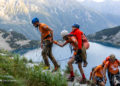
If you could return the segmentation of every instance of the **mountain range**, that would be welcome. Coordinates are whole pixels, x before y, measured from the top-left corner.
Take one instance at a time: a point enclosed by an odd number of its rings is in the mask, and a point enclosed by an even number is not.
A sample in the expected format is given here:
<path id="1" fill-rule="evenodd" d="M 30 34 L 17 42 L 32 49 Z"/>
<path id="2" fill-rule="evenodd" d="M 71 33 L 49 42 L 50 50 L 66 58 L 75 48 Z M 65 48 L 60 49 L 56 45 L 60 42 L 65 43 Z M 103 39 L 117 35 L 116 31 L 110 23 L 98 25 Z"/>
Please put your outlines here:
<path id="1" fill-rule="evenodd" d="M 41 20 L 39 21 L 48 24 L 54 31 L 55 39 L 60 39 L 60 34 L 61 30 L 66 29 L 69 31 L 71 31 L 71 25 L 75 23 L 77 23 L 81 25 L 81 30 L 85 32 L 87 34 L 93 33 L 102 29 L 115 26 L 116 24 L 104 15 L 99 12 L 98 12 L 87 7 L 75 0 L 0 0 L 0 27 L 8 31 L 15 31 L 24 34 L 27 38 L 31 39 L 38 40 L 40 39 L 40 35 L 39 31 L 32 26 L 31 21 L 33 17 L 37 17 Z"/>
<path id="2" fill-rule="evenodd" d="M 120 26 L 117 26 L 117 27 L 105 29 L 97 32 L 93 34 L 88 35 L 88 39 L 91 41 L 99 42 L 103 43 L 107 43 L 117 46 L 117 47 L 120 46 L 120 37 L 119 39 L 120 35 Z"/>

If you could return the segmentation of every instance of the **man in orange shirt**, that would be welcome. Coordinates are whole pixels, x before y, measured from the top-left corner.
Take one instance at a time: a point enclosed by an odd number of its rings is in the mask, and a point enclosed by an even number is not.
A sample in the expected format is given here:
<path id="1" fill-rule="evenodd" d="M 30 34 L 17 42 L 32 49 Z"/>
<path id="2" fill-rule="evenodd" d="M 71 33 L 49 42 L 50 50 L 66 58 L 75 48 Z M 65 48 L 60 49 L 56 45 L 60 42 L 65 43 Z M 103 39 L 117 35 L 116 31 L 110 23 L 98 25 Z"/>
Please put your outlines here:
<path id="1" fill-rule="evenodd" d="M 73 64 L 75 60 L 78 65 L 80 72 L 82 76 L 82 80 L 79 82 L 84 83 L 86 82 L 86 78 L 84 72 L 82 68 L 82 64 L 81 64 L 83 60 L 83 59 L 78 56 L 80 55 L 77 55 L 78 49 L 78 43 L 77 38 L 73 35 L 69 34 L 68 31 L 64 30 L 61 32 L 61 34 L 62 36 L 65 41 L 65 43 L 63 44 L 58 43 L 57 41 L 53 41 L 54 43 L 61 47 L 62 47 L 69 43 L 73 46 L 74 54 L 73 55 L 68 62 L 68 65 L 70 69 L 70 77 L 67 79 L 70 81 L 74 81 L 74 75 L 72 63 Z M 82 51 L 82 53 L 83 53 L 83 52 Z"/>
<path id="2" fill-rule="evenodd" d="M 55 68 L 53 71 L 58 71 L 56 70 L 60 67 L 59 66 L 52 53 L 52 46 L 53 42 L 52 44 L 53 36 L 53 30 L 49 27 L 47 27 L 49 26 L 43 23 L 39 23 L 39 19 L 37 18 L 33 18 L 32 23 L 34 27 L 39 28 L 39 30 L 41 34 L 41 42 L 42 54 L 45 64 L 49 69 L 50 67 L 50 65 L 48 61 L 48 56 L 53 63 Z"/>
<path id="3" fill-rule="evenodd" d="M 104 66 L 102 65 L 97 66 L 95 69 L 94 69 L 92 77 L 93 77 L 93 81 L 98 85 L 103 86 L 105 86 L 105 84 L 107 80 L 107 79 L 103 70 L 104 68 Z M 105 80 L 105 81 L 104 82 L 104 80 Z"/>
<path id="4" fill-rule="evenodd" d="M 110 83 L 111 86 L 114 86 L 114 78 L 113 80 L 114 76 L 115 75 L 119 74 L 120 70 L 119 72 L 120 61 L 116 59 L 115 55 L 111 55 L 109 61 L 106 62 L 104 68 L 104 70 L 105 72 L 108 68 L 108 75 Z"/>

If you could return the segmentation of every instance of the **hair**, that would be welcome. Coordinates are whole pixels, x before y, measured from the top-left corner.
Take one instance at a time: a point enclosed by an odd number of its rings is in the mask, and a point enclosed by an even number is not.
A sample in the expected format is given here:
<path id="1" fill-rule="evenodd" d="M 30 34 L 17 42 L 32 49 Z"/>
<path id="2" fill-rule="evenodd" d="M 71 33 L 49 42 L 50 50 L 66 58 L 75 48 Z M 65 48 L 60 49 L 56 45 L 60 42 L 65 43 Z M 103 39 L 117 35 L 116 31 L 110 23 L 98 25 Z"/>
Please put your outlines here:
<path id="1" fill-rule="evenodd" d="M 93 70 L 97 67 L 96 66 L 92 68 L 92 71 L 95 71 Z"/>
<path id="2" fill-rule="evenodd" d="M 110 57 L 110 59 L 116 59 L 115 55 L 113 54 L 111 54 Z"/>

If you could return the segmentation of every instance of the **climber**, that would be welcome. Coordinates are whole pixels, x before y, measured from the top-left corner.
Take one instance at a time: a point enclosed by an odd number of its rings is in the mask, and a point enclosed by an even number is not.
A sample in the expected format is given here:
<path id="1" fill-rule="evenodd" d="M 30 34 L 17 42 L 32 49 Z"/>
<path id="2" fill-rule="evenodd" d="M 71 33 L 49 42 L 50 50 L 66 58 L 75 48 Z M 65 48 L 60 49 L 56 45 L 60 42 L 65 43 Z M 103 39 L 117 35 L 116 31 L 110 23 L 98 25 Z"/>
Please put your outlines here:
<path id="1" fill-rule="evenodd" d="M 90 75 L 89 80 L 93 80 L 93 76 L 92 78 L 93 72 L 96 67 L 93 67 L 91 73 L 90 71 Z"/>
<path id="2" fill-rule="evenodd" d="M 86 59 L 87 59 L 86 50 L 87 49 L 89 48 L 89 43 L 86 37 L 80 29 L 79 30 L 80 26 L 78 24 L 74 24 L 73 26 L 72 24 L 72 31 L 73 32 L 69 33 L 75 36 L 76 36 L 76 37 L 78 41 L 78 52 L 81 58 L 83 59 L 84 65 L 83 67 L 86 67 L 88 63 Z M 80 53 L 85 52 L 82 54 Z"/>
<path id="3" fill-rule="evenodd" d="M 53 41 L 53 43 L 61 47 L 62 47 L 69 43 L 73 46 L 74 54 L 73 55 L 68 62 L 68 65 L 70 69 L 70 77 L 67 79 L 70 81 L 74 81 L 74 75 L 72 63 L 73 64 L 75 60 L 78 65 L 78 67 L 82 76 L 82 80 L 79 82 L 84 83 L 85 83 L 86 79 L 84 72 L 81 65 L 82 59 L 81 57 L 80 59 L 78 54 L 77 56 L 78 52 L 77 54 L 78 50 L 78 42 L 75 36 L 74 36 L 70 34 L 69 34 L 67 30 L 63 30 L 61 33 L 62 36 L 65 41 L 65 43 L 61 44 L 56 41 Z M 77 59 L 76 60 L 76 58 L 77 58 Z"/>
<path id="4" fill-rule="evenodd" d="M 114 79 L 113 79 L 115 75 L 120 74 L 119 71 L 120 73 L 119 69 L 120 63 L 119 59 L 118 61 L 113 53 L 112 56 L 111 54 L 109 60 L 105 63 L 104 70 L 105 73 L 107 69 L 108 71 L 108 75 L 109 81 L 111 86 L 114 86 Z"/>
<path id="5" fill-rule="evenodd" d="M 47 27 L 49 26 L 43 23 L 40 23 L 38 18 L 33 18 L 32 23 L 34 27 L 38 28 L 41 34 L 41 43 L 42 53 L 43 59 L 45 63 L 46 67 L 48 67 L 49 70 L 50 66 L 50 63 L 49 65 L 48 56 L 54 65 L 54 69 L 53 72 L 58 70 L 59 66 L 52 53 L 52 46 L 53 42 L 52 44 L 53 36 L 53 30 L 49 27 Z"/>
<path id="6" fill-rule="evenodd" d="M 101 86 L 105 86 L 107 79 L 103 69 L 104 69 L 104 65 L 101 65 L 97 66 L 94 70 L 92 75 L 93 79 L 93 80 L 96 84 Z"/>

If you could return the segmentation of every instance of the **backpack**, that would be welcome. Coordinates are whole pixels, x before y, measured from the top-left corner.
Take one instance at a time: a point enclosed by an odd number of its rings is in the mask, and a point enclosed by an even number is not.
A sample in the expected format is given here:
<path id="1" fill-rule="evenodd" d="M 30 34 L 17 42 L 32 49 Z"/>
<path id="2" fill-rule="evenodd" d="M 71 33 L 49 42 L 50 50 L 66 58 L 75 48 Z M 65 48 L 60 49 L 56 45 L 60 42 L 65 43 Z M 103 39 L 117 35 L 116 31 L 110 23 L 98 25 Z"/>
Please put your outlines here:
<path id="1" fill-rule="evenodd" d="M 82 38 L 83 42 L 82 40 L 83 44 L 83 46 L 87 49 L 89 49 L 90 45 L 88 40 L 85 34 L 83 34 Z"/>

